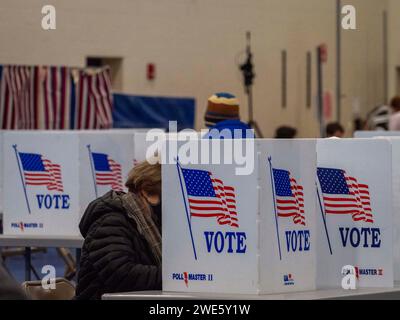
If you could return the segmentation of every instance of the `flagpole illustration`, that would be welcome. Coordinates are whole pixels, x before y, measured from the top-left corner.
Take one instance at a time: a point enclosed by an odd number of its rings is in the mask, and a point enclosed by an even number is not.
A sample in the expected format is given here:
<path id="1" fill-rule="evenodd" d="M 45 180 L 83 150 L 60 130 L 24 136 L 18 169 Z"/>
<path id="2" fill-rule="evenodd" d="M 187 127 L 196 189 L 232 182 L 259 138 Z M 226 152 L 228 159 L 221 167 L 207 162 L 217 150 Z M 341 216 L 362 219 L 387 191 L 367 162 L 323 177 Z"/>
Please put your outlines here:
<path id="1" fill-rule="evenodd" d="M 27 195 L 26 187 L 22 172 L 19 158 L 17 149 L 17 145 L 15 144 L 13 147 L 15 151 L 16 158 L 19 170 L 22 184 L 24 191 L 26 201 L 29 214 L 31 214 L 31 211 L 28 198 Z"/>
<path id="2" fill-rule="evenodd" d="M 98 194 L 96 180 L 95 172 L 94 168 L 93 159 L 92 153 L 90 148 L 90 144 L 87 145 L 87 146 L 89 154 L 90 163 L 91 167 L 93 181 L 94 185 L 96 199 L 98 196 Z"/>
<path id="3" fill-rule="evenodd" d="M 332 254 L 332 250 L 329 236 L 327 227 L 325 214 L 321 201 L 318 186 L 316 182 L 316 184 L 317 194 L 320 207 L 320 209 L 323 221 L 326 234 L 329 248 L 330 252 L 331 256 Z"/>
<path id="4" fill-rule="evenodd" d="M 179 159 L 177 157 L 177 160 L 176 158 L 178 174 L 181 188 L 182 195 L 184 202 L 187 220 L 191 238 L 192 244 L 195 260 L 197 260 L 197 256 L 196 249 L 194 242 L 193 235 L 192 231 L 191 220 L 187 206 L 186 200 L 184 192 L 181 174 L 181 167 L 179 163 Z"/>
<path id="5" fill-rule="evenodd" d="M 278 219 L 276 207 L 275 193 L 275 189 L 273 176 L 272 163 L 272 158 L 270 157 L 268 157 L 269 167 L 270 165 L 270 170 L 271 182 L 273 199 L 275 216 L 276 228 L 277 237 L 278 243 L 279 255 L 281 261 L 282 259 L 281 250 L 279 232 Z"/>

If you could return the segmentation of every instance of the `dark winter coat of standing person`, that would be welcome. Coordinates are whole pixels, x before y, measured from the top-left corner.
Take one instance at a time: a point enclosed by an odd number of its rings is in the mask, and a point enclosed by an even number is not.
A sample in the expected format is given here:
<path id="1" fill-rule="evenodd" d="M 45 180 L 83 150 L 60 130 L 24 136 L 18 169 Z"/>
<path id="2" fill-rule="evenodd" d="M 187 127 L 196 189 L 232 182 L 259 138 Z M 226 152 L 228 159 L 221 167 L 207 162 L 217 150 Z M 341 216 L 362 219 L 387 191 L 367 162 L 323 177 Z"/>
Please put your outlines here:
<path id="1" fill-rule="evenodd" d="M 80 232 L 85 239 L 83 247 L 76 293 L 76 299 L 100 299 L 104 293 L 150 290 L 161 290 L 161 165 L 145 161 L 137 165 L 131 170 L 126 185 L 129 191 L 128 193 L 111 191 L 91 203 L 86 210 L 80 224 Z"/>

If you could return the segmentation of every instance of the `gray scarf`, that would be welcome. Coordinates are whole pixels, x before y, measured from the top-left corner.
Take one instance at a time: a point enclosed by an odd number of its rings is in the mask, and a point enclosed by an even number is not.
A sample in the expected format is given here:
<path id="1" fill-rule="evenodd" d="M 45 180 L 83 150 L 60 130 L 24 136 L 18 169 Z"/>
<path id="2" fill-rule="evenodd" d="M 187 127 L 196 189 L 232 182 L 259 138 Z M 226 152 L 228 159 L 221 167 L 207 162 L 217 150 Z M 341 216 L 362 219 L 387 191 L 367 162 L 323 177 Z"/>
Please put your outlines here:
<path id="1" fill-rule="evenodd" d="M 145 199 L 131 192 L 128 192 L 121 197 L 122 199 L 123 206 L 127 212 L 128 216 L 133 219 L 136 223 L 138 228 L 139 233 L 145 238 L 150 248 L 157 265 L 161 265 L 161 235 L 152 217 L 152 210 L 150 206 Z"/>

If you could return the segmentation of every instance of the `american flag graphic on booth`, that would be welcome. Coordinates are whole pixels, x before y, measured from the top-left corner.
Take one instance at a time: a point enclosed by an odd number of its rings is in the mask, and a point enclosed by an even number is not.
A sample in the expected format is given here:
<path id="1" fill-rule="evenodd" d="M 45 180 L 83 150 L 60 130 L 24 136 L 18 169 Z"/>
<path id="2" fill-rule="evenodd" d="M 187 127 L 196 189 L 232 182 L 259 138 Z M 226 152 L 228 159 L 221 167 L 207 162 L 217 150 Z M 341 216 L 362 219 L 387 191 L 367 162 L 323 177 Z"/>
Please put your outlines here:
<path id="1" fill-rule="evenodd" d="M 19 157 L 21 161 L 22 167 L 24 174 L 25 185 L 36 186 L 46 186 L 49 191 L 58 191 L 63 192 L 63 185 L 62 180 L 61 169 L 60 165 L 52 163 L 50 160 L 46 159 L 40 154 L 29 153 L 25 153 L 19 152 Z"/>
<path id="2" fill-rule="evenodd" d="M 106 154 L 102 153 L 91 153 L 93 161 L 94 168 L 95 174 L 96 184 L 104 186 L 109 184 L 113 190 L 118 191 L 123 191 L 122 180 L 122 174 L 121 165 L 112 159 Z"/>
<path id="3" fill-rule="evenodd" d="M 225 185 L 223 181 L 213 176 L 212 173 L 204 170 L 188 169 L 181 169 L 183 174 L 189 205 L 190 213 L 192 217 L 209 218 L 216 218 L 219 225 L 229 225 L 238 228 L 239 224 L 236 209 L 236 202 L 235 189 L 231 186 Z"/>
<path id="4" fill-rule="evenodd" d="M 321 188 L 326 215 L 327 214 L 345 215 L 349 213 L 352 217 L 353 221 L 361 221 L 373 223 L 370 195 L 368 185 L 359 183 L 356 178 L 348 175 L 344 170 L 331 168 L 317 168 L 317 175 Z"/>
<path id="5" fill-rule="evenodd" d="M 304 197 L 303 187 L 297 183 L 296 179 L 294 179 L 289 171 L 280 169 L 273 169 L 273 173 L 276 201 L 277 215 L 280 217 L 292 217 L 294 223 L 297 224 L 305 225 Z"/>

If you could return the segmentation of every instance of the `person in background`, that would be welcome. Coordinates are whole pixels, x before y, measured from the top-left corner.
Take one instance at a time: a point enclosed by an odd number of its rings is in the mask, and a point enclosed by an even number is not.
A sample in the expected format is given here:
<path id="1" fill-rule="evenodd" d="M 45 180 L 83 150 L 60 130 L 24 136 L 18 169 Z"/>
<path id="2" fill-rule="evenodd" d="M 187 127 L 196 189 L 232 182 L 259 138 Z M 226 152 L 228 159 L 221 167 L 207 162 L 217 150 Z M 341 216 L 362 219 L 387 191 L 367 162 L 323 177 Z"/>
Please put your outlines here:
<path id="1" fill-rule="evenodd" d="M 343 127 L 340 123 L 336 122 L 332 122 L 334 123 L 329 123 L 326 128 L 326 137 L 329 138 L 333 137 L 342 138 L 344 137 L 345 131 Z"/>
<path id="2" fill-rule="evenodd" d="M 400 131 L 400 96 L 396 96 L 391 100 L 391 104 L 392 114 L 390 115 L 389 122 L 389 131 Z"/>
<path id="3" fill-rule="evenodd" d="M 254 133 L 250 126 L 240 120 L 239 109 L 239 101 L 235 96 L 229 93 L 216 93 L 209 98 L 205 115 L 205 124 L 210 129 L 208 134 L 206 134 L 204 138 L 220 138 L 224 137 L 226 132 L 230 131 L 230 138 L 254 138 Z"/>
<path id="4" fill-rule="evenodd" d="M 276 139 L 293 139 L 296 137 L 297 133 L 297 129 L 294 128 L 289 126 L 281 126 L 276 129 L 275 136 Z"/>
<path id="5" fill-rule="evenodd" d="M 27 298 L 23 291 L 18 284 L 10 275 L 4 266 L 4 264 L 1 255 L 0 257 L 0 300 L 26 300 Z"/>
<path id="6" fill-rule="evenodd" d="M 387 105 L 381 105 L 376 107 L 371 111 L 367 114 L 365 122 L 361 130 L 387 131 L 389 127 L 389 121 L 391 113 L 391 107 Z"/>
<path id="7" fill-rule="evenodd" d="M 79 227 L 84 240 L 76 293 L 76 299 L 100 299 L 104 293 L 109 293 L 148 290 L 161 290 L 161 166 L 158 161 L 155 165 L 145 161 L 136 165 L 131 171 L 125 184 L 128 189 L 128 193 L 111 191 L 89 204 L 80 223 Z"/>

